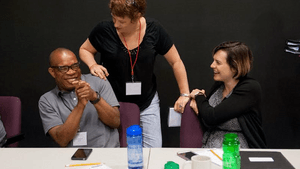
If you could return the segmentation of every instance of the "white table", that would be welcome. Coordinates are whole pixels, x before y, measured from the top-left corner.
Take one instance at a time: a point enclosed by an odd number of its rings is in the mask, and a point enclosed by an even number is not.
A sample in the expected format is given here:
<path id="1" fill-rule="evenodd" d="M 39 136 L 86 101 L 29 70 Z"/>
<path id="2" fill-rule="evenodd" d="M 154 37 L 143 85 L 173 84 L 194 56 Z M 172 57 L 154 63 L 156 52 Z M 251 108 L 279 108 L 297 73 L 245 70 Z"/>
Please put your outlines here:
<path id="1" fill-rule="evenodd" d="M 164 169 L 164 164 L 168 162 L 169 161 L 173 161 L 180 165 L 180 169 L 181 169 L 185 160 L 178 156 L 177 157 L 177 152 L 192 151 L 196 152 L 204 149 L 196 148 L 151 148 L 150 151 L 150 155 L 148 163 L 148 168 L 146 169 Z M 294 149 L 243 149 L 241 150 L 248 151 L 277 151 L 281 152 L 296 169 L 300 169 L 300 150 L 298 149 L 292 150 Z M 223 168 L 212 163 L 212 169 L 221 169 Z"/>
<path id="2" fill-rule="evenodd" d="M 0 148 L 0 169 L 70 169 L 87 168 L 85 167 L 69 167 L 65 168 L 65 165 L 69 164 L 92 163 L 101 162 L 105 164 L 113 169 L 127 169 L 128 164 L 127 161 L 127 148 L 93 148 L 93 151 L 89 157 L 86 161 L 75 160 L 71 160 L 71 157 L 78 148 Z M 144 162 L 144 166 L 148 166 L 149 151 L 151 150 L 148 148 L 144 148 L 143 151 Z M 147 169 L 146 167 L 143 169 Z"/>
<path id="3" fill-rule="evenodd" d="M 101 162 L 105 164 L 113 169 L 127 169 L 127 148 L 93 148 L 93 151 L 89 158 L 85 161 L 77 161 L 71 160 L 71 157 L 78 148 L 0 148 L 0 169 L 76 169 L 84 167 L 65 168 L 65 165 L 70 164 L 90 163 Z M 169 161 L 173 161 L 179 164 L 181 168 L 185 160 L 177 156 L 177 152 L 192 151 L 196 152 L 205 149 L 195 148 L 143 148 L 144 165 L 144 169 L 164 169 L 164 164 Z M 248 151 L 278 151 L 282 153 L 290 162 L 296 169 L 300 168 L 300 149 L 241 149 Z M 212 169 L 220 169 L 222 168 L 212 163 Z"/>

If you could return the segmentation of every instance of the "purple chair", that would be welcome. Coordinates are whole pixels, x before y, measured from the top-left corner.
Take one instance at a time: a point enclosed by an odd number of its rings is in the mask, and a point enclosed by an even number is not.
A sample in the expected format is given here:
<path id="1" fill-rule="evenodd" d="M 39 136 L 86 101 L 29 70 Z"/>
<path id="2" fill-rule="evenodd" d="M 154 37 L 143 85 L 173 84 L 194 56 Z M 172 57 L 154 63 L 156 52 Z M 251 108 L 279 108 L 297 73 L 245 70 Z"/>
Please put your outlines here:
<path id="1" fill-rule="evenodd" d="M 119 129 L 118 127 L 119 135 L 120 147 L 127 147 L 126 136 L 126 129 L 130 126 L 135 124 L 139 125 L 140 123 L 140 110 L 138 106 L 136 104 L 127 102 L 119 102 L 120 106 L 119 110 L 120 112 L 120 121 L 121 123 Z"/>
<path id="2" fill-rule="evenodd" d="M 203 133 L 202 128 L 197 116 L 190 106 L 190 101 L 189 101 L 186 106 L 184 111 L 182 115 L 181 121 L 180 134 L 180 147 L 185 148 L 200 148 L 202 147 L 202 143 Z"/>
<path id="3" fill-rule="evenodd" d="M 0 96 L 0 111 L 1 119 L 5 128 L 7 135 L 7 143 L 15 142 L 13 141 L 16 140 L 16 137 L 21 134 L 21 101 L 18 97 L 10 96 Z M 18 145 L 18 143 L 14 143 L 7 146 L 11 147 L 17 147 Z"/>

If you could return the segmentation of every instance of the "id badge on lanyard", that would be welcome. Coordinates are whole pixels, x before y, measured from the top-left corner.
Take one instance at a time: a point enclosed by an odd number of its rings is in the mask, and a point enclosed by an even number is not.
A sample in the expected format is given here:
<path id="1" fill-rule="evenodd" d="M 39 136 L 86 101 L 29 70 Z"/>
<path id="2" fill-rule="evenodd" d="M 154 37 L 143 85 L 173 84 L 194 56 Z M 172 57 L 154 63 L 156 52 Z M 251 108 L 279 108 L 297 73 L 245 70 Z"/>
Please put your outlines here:
<path id="1" fill-rule="evenodd" d="M 73 141 L 73 146 L 86 146 L 87 144 L 87 132 L 78 132 L 74 138 Z"/>
<path id="2" fill-rule="evenodd" d="M 126 85 L 126 95 L 141 95 L 141 87 L 142 83 L 140 82 L 127 82 Z"/>
<path id="3" fill-rule="evenodd" d="M 136 55 L 135 61 L 136 62 L 132 63 L 132 59 L 130 51 L 129 51 L 127 43 L 125 38 L 124 36 L 124 41 L 127 48 L 130 59 L 131 69 L 132 82 L 127 82 L 126 85 L 126 95 L 141 95 L 142 85 L 142 83 L 140 82 L 134 82 L 134 70 L 133 70 L 138 58 L 140 40 L 141 28 L 141 22 L 139 21 L 140 26 L 139 31 L 138 47 Z"/>

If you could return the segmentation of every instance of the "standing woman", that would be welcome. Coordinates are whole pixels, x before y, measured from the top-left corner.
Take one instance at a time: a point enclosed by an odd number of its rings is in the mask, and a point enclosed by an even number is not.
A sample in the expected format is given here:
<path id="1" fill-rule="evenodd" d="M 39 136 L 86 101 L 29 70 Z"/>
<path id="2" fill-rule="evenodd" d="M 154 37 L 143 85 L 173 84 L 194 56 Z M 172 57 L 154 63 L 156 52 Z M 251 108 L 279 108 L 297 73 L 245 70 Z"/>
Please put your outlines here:
<path id="1" fill-rule="evenodd" d="M 238 42 L 224 42 L 213 49 L 213 63 L 210 65 L 213 70 L 215 83 L 206 98 L 204 90 L 194 89 L 191 93 L 192 100 L 190 105 L 198 115 L 200 121 L 202 121 L 207 130 L 204 134 L 203 139 L 203 148 L 221 148 L 224 134 L 229 133 L 236 133 L 239 137 L 241 148 L 265 148 L 266 144 L 265 137 L 262 129 L 261 108 L 261 86 L 257 81 L 247 76 L 248 73 L 252 67 L 252 53 L 248 47 L 244 43 Z"/>
<path id="2" fill-rule="evenodd" d="M 156 20 L 145 18 L 146 0 L 110 0 L 109 7 L 111 11 L 112 21 L 105 21 L 101 22 L 93 29 L 88 38 L 81 46 L 79 52 L 80 58 L 86 63 L 90 70 L 91 74 L 104 79 L 107 77 L 113 88 L 119 102 L 129 102 L 136 103 L 139 107 L 141 112 L 140 117 L 140 124 L 143 129 L 143 147 L 162 147 L 162 142 L 160 116 L 159 98 L 157 93 L 156 78 L 154 74 L 154 66 L 157 53 L 163 55 L 171 66 L 178 84 L 181 95 L 179 97 L 174 106 L 175 111 L 183 112 L 185 106 L 189 99 L 189 89 L 185 67 L 179 55 L 177 50 L 169 36 L 160 24 Z M 100 64 L 97 64 L 94 57 L 98 51 L 101 55 Z"/>

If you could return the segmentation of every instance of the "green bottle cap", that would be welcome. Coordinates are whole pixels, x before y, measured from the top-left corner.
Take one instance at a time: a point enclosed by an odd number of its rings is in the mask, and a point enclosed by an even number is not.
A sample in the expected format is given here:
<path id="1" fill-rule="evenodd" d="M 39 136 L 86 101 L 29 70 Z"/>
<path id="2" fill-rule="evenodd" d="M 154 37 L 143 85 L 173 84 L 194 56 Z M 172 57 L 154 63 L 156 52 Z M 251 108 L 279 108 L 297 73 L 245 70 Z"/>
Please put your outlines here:
<path id="1" fill-rule="evenodd" d="M 238 135 L 234 133 L 228 133 L 224 135 L 224 140 L 228 141 L 226 140 L 230 141 L 229 140 L 231 141 L 232 140 L 238 140 Z"/>
<path id="2" fill-rule="evenodd" d="M 168 161 L 164 166 L 164 169 L 179 169 L 179 164 L 176 163 L 172 161 Z"/>
<path id="3" fill-rule="evenodd" d="M 228 133 L 224 135 L 223 143 L 226 144 L 240 144 L 239 139 L 237 134 L 233 133 Z"/>

